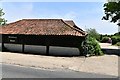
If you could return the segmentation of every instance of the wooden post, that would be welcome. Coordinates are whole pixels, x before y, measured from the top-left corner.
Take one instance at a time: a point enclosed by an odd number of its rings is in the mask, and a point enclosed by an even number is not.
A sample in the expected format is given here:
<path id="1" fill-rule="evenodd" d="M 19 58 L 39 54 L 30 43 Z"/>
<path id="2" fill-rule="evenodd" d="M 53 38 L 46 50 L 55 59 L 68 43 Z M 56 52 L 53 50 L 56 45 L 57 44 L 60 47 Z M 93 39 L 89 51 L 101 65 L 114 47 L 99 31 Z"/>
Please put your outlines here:
<path id="1" fill-rule="evenodd" d="M 49 55 L 49 46 L 47 44 L 46 49 L 46 54 Z"/>
<path id="2" fill-rule="evenodd" d="M 22 44 L 22 51 L 24 54 L 24 44 Z"/>
<path id="3" fill-rule="evenodd" d="M 79 56 L 81 56 L 82 55 L 81 48 L 78 48 L 79 52 Z"/>
<path id="4" fill-rule="evenodd" d="M 4 43 L 2 41 L 2 48 L 1 50 L 3 53 L 4 49 Z"/>
<path id="5" fill-rule="evenodd" d="M 23 35 L 21 36 L 22 40 L 22 53 L 24 53 L 25 49 L 25 44 L 24 40 L 25 36 Z"/>

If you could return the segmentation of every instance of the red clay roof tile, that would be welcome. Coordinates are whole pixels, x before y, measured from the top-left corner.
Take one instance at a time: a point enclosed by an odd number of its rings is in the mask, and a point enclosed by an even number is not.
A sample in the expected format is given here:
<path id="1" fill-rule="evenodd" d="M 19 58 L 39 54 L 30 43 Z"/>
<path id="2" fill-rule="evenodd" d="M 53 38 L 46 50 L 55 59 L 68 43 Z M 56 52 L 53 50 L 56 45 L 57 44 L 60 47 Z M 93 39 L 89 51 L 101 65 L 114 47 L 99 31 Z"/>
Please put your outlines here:
<path id="1" fill-rule="evenodd" d="M 61 19 L 25 19 L 21 20 L 11 23 L 5 25 L 1 27 L 0 28 L 1 32 L 0 30 L 0 34 L 19 34 L 34 35 L 67 35 L 80 36 L 84 36 L 87 34 L 81 29 L 79 29 L 73 26 L 74 25 L 75 25 L 73 21 L 71 22 L 64 21 Z"/>

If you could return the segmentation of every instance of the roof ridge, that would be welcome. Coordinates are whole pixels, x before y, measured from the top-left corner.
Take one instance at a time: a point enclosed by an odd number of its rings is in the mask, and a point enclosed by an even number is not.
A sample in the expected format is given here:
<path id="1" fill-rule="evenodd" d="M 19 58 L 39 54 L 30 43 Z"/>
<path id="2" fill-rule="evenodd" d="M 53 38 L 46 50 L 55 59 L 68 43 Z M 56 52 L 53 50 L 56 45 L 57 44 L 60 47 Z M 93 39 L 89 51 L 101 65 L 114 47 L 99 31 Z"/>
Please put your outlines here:
<path id="1" fill-rule="evenodd" d="M 61 19 L 21 19 L 24 20 L 29 20 L 27 21 L 32 20 L 63 20 Z"/>
<path id="2" fill-rule="evenodd" d="M 19 22 L 23 20 L 17 20 L 19 21 L 15 21 L 4 25 L 1 26 L 6 26 L 12 24 L 18 23 Z"/>
<path id="3" fill-rule="evenodd" d="M 74 21 L 72 20 L 63 20 L 66 21 Z"/>
<path id="4" fill-rule="evenodd" d="M 63 22 L 71 28 L 83 34 L 85 34 L 85 32 L 76 28 L 75 28 L 68 24 L 63 20 L 61 21 Z"/>
<path id="5" fill-rule="evenodd" d="M 5 25 L 1 25 L 4 26 L 17 23 L 21 21 L 25 21 L 23 20 L 27 21 L 34 20 L 63 20 L 61 19 L 21 19 L 7 24 Z"/>
<path id="6" fill-rule="evenodd" d="M 73 27 L 81 31 L 84 31 L 82 29 L 77 26 L 73 20 L 64 20 L 65 22 L 66 23 L 70 25 L 71 26 L 69 23 L 66 22 L 73 22 L 74 26 Z"/>

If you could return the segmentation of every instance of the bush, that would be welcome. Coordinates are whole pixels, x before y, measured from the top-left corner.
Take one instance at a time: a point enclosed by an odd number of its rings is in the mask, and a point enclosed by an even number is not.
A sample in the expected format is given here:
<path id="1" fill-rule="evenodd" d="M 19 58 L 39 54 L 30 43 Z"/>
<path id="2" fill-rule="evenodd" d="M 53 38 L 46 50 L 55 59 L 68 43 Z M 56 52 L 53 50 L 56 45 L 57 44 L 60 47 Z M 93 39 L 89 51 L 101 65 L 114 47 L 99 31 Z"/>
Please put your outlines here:
<path id="1" fill-rule="evenodd" d="M 112 43 L 113 45 L 117 43 L 118 42 L 120 42 L 120 36 L 112 36 L 111 39 L 112 39 Z"/>
<path id="2" fill-rule="evenodd" d="M 88 48 L 88 54 L 90 54 L 90 56 L 97 55 L 95 56 L 102 55 L 103 55 L 103 52 L 101 50 L 100 45 L 99 45 L 97 40 L 91 37 L 87 37 L 86 41 L 86 45 Z"/>
<path id="3" fill-rule="evenodd" d="M 114 45 L 119 46 L 120 46 L 120 42 L 118 42 Z"/>
<path id="4" fill-rule="evenodd" d="M 109 39 L 109 37 L 103 37 L 101 41 L 102 43 L 106 43 Z"/>
<path id="5" fill-rule="evenodd" d="M 113 45 L 117 43 L 117 37 L 116 36 L 112 36 L 111 39 L 112 39 L 112 43 Z"/>
<path id="6" fill-rule="evenodd" d="M 118 42 L 120 42 L 120 36 L 115 36 L 107 37 L 109 36 L 104 36 L 101 41 L 103 43 L 109 42 L 108 41 L 110 37 L 112 41 L 112 45 L 114 45 Z"/>
<path id="7" fill-rule="evenodd" d="M 96 42 L 95 49 L 95 54 L 98 55 L 103 55 L 103 52 L 102 52 L 99 44 L 97 43 Z"/>

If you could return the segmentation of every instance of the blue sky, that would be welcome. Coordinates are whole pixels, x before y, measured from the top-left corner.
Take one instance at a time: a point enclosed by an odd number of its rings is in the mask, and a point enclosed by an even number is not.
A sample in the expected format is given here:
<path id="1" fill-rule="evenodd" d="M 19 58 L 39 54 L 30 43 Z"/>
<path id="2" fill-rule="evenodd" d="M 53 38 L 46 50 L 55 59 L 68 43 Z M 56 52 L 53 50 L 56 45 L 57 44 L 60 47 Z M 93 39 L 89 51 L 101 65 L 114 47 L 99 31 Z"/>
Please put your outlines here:
<path id="1" fill-rule="evenodd" d="M 3 8 L 5 13 L 6 13 L 4 17 L 8 20 L 8 23 L 18 21 L 16 20 L 34 18 L 34 19 L 38 18 L 36 19 L 47 18 L 45 19 L 51 18 L 69 20 L 73 20 L 76 24 L 76 25 L 84 30 L 87 28 L 94 28 L 96 29 L 98 33 L 105 34 L 113 34 L 117 32 L 118 32 L 118 28 L 116 24 L 112 23 L 108 22 L 110 21 L 105 21 L 101 20 L 103 15 L 104 15 L 103 6 L 104 2 L 3 2 L 0 6 L 1 7 Z"/>

